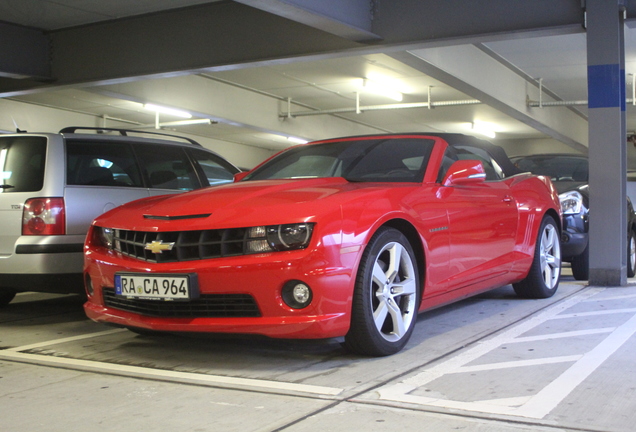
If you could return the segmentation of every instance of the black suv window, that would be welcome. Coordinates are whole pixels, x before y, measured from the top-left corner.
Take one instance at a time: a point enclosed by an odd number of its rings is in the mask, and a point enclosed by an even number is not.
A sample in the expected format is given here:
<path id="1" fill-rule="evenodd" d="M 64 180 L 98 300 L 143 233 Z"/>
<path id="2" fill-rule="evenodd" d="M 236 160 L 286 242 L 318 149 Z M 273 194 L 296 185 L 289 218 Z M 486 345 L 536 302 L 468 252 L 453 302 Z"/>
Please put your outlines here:
<path id="1" fill-rule="evenodd" d="M 42 190 L 43 185 L 45 157 L 46 156 L 47 140 L 43 137 L 8 137 L 6 138 L 0 138 L 0 193 L 15 192 L 30 192 Z"/>
<path id="2" fill-rule="evenodd" d="M 145 170 L 152 188 L 179 190 L 192 190 L 200 187 L 200 183 L 193 167 L 189 159 L 184 151 L 181 147 L 147 145 L 143 144 L 135 147 L 136 152 Z"/>
<path id="3" fill-rule="evenodd" d="M 203 150 L 193 149 L 188 149 L 188 151 L 192 157 L 198 164 L 201 168 L 205 177 L 208 181 L 208 185 L 213 186 L 233 182 L 233 175 L 237 170 L 221 158 Z"/>
<path id="4" fill-rule="evenodd" d="M 529 156 L 514 159 L 515 165 L 523 171 L 529 171 L 536 175 L 542 175 L 550 177 L 552 181 L 566 181 L 587 182 L 589 175 L 588 161 L 587 158 L 575 156 L 545 155 L 547 156 L 540 155 L 536 156 Z"/>
<path id="5" fill-rule="evenodd" d="M 129 144 L 108 142 L 104 143 L 84 141 L 67 141 L 66 145 L 67 151 L 67 185 L 74 185 L 143 187 L 143 182 Z"/>

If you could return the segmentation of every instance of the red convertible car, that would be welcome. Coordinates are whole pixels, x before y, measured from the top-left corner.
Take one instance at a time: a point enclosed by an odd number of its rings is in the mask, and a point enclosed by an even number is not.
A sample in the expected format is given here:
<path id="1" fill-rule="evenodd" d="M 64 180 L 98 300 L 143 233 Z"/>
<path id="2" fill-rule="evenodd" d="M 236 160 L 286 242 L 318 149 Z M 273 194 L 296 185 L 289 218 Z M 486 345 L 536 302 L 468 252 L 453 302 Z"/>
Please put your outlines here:
<path id="1" fill-rule="evenodd" d="M 558 195 L 549 178 L 519 172 L 498 146 L 465 135 L 416 133 L 351 137 L 326 140 L 286 149 L 248 173 L 238 174 L 235 183 L 173 196 L 152 197 L 126 204 L 94 220 L 85 245 L 86 314 L 95 321 L 122 326 L 139 333 L 166 332 L 202 332 L 256 334 L 281 338 L 327 338 L 344 336 L 344 346 L 353 352 L 369 355 L 389 355 L 403 348 L 413 331 L 418 312 L 511 283 L 521 297 L 540 298 L 552 297 L 558 286 L 561 266 L 560 245 L 561 216 Z"/>

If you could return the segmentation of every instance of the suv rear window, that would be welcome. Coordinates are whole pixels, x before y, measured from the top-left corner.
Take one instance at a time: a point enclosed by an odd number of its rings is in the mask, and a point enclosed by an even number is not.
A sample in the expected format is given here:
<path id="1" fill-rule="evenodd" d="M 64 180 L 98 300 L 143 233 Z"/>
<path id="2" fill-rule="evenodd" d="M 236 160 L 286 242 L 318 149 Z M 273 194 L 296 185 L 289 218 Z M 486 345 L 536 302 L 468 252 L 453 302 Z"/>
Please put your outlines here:
<path id="1" fill-rule="evenodd" d="M 27 136 L 25 137 L 12 137 L 0 138 L 0 193 L 17 192 L 32 192 L 41 190 L 43 186 L 44 172 L 47 143 L 46 137 L 37 137 Z"/>
<path id="2" fill-rule="evenodd" d="M 123 143 L 106 142 L 108 143 L 76 141 L 67 141 L 67 185 L 76 185 L 138 187 L 143 187 L 143 181 L 130 145 Z"/>

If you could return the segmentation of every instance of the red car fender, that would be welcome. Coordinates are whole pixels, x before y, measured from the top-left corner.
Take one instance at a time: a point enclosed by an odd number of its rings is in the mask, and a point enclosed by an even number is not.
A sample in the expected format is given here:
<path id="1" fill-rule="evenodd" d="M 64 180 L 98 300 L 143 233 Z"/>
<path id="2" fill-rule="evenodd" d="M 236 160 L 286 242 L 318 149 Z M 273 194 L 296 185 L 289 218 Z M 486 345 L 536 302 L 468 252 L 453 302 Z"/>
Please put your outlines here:
<path id="1" fill-rule="evenodd" d="M 544 217 L 549 214 L 554 218 L 560 230 L 562 226 L 560 203 L 557 192 L 549 178 L 525 173 L 511 177 L 508 181 L 513 194 L 517 199 L 516 203 L 519 215 L 519 229 L 517 233 L 515 252 L 521 255 L 511 271 L 518 274 L 518 280 L 523 279 L 527 274 L 532 263 L 539 230 Z M 517 200 L 521 196 L 526 197 L 524 202 Z"/>
<path id="2" fill-rule="evenodd" d="M 431 274 L 425 270 L 426 264 L 431 260 L 447 263 L 449 254 L 449 243 L 447 233 L 443 231 L 436 231 L 434 227 L 448 225 L 447 212 L 438 210 L 434 216 L 435 210 L 429 211 L 430 215 L 426 220 L 422 219 L 421 214 L 413 208 L 404 208 L 400 211 L 396 210 L 390 210 L 390 205 L 383 206 L 380 199 L 374 201 L 374 206 L 365 205 L 366 201 L 359 203 L 348 203 L 342 206 L 343 219 L 342 232 L 342 250 L 349 252 L 358 252 L 355 259 L 353 275 L 357 273 L 363 253 L 375 233 L 383 226 L 390 226 L 398 229 L 403 232 L 410 242 L 418 260 L 418 266 L 422 290 L 426 286 L 440 283 L 435 278 L 431 279 Z M 429 185 L 422 185 L 411 189 L 410 193 L 417 194 L 420 187 L 432 187 Z M 428 233 L 429 237 L 424 237 L 421 233 Z M 432 251 L 429 245 L 433 245 Z"/>

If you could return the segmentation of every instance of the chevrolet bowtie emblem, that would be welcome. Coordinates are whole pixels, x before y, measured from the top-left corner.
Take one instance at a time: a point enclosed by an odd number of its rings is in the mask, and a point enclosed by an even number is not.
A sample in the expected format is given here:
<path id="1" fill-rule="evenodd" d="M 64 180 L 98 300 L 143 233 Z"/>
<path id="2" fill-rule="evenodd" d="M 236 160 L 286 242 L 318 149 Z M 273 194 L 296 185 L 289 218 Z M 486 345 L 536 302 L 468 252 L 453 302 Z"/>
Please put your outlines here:
<path id="1" fill-rule="evenodd" d="M 164 251 L 167 251 L 172 250 L 173 246 L 174 246 L 175 242 L 164 243 L 162 242 L 164 241 L 161 240 L 157 241 L 153 241 L 145 245 L 145 249 L 151 251 L 151 252 L 156 254 L 160 254 Z"/>

